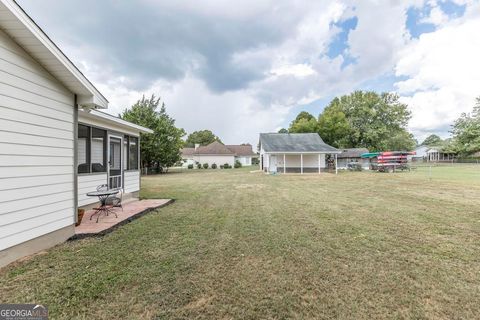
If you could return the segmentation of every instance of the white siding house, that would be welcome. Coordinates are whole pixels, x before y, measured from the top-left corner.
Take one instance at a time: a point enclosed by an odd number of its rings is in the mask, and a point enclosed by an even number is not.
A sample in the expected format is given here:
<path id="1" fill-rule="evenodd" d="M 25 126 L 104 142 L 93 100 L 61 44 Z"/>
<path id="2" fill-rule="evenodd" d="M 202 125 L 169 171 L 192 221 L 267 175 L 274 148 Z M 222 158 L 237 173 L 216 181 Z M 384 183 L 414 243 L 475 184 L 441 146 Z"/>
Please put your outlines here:
<path id="1" fill-rule="evenodd" d="M 225 145 L 216 141 L 206 146 L 201 146 L 198 144 L 193 148 L 184 148 L 180 151 L 182 152 L 183 166 L 188 168 L 188 165 L 197 163 L 202 164 L 207 163 L 210 168 L 212 164 L 216 164 L 218 168 L 221 165 L 227 164 L 234 167 L 235 162 L 238 161 L 244 166 L 252 166 L 252 158 L 257 158 L 258 156 L 252 151 L 252 147 L 250 144 L 238 145 Z"/>
<path id="2" fill-rule="evenodd" d="M 77 176 L 77 160 L 85 161 L 87 157 L 85 141 L 77 139 L 79 109 L 107 108 L 108 102 L 102 95 L 13 0 L 0 0 L 0 267 L 21 257 L 49 247 L 65 240 L 73 235 L 77 209 L 91 201 L 85 198 L 84 191 L 90 191 L 98 185 L 108 183 L 109 169 L 97 175 Z M 150 132 L 145 129 L 94 111 L 90 113 L 79 111 L 86 114 L 84 119 L 87 124 L 101 124 L 100 128 L 120 132 L 123 137 L 130 135 L 137 138 L 140 132 Z M 125 190 L 135 191 L 139 189 L 139 170 L 124 173 Z M 93 144 L 92 160 L 97 162 L 104 161 L 102 154 L 97 153 L 103 149 L 96 140 Z"/>

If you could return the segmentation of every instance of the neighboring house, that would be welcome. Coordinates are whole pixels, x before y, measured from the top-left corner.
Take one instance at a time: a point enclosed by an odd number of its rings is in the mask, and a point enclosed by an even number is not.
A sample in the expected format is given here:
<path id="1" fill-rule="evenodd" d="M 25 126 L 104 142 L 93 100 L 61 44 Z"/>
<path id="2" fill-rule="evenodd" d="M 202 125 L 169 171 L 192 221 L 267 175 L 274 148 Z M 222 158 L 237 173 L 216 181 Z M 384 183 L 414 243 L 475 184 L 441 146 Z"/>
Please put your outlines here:
<path id="1" fill-rule="evenodd" d="M 338 168 L 335 164 L 336 158 L 341 151 L 325 143 L 317 133 L 299 133 L 295 134 L 281 133 L 260 133 L 260 167 L 263 171 L 273 173 L 280 172 L 284 173 L 291 172 L 297 172 L 301 173 L 308 172 L 319 172 L 327 167 L 327 154 L 333 161 L 333 167 Z"/>
<path id="2" fill-rule="evenodd" d="M 218 168 L 221 165 L 228 164 L 233 167 L 235 160 L 235 153 L 228 148 L 223 144 L 217 141 L 216 141 L 206 146 L 196 146 L 193 155 L 193 160 L 197 163 L 203 164 L 206 163 L 211 167 L 212 164 L 216 164 Z"/>
<path id="3" fill-rule="evenodd" d="M 443 147 L 439 146 L 432 146 L 430 147 L 429 147 L 426 153 L 426 161 L 429 162 L 446 162 L 454 160 L 456 157 L 456 153 L 452 152 L 445 151 Z"/>
<path id="4" fill-rule="evenodd" d="M 106 109 L 109 105 L 107 100 L 19 6 L 13 0 L 0 0 L 0 229 L 0 266 L 65 241 L 74 234 L 74 226 L 77 216 L 77 208 L 93 204 L 97 199 L 85 197 L 86 192 L 95 190 L 98 185 L 107 184 L 113 188 L 124 189 L 128 196 L 136 196 L 140 188 L 139 159 L 139 133 L 152 131 L 93 109 Z"/>
<path id="5" fill-rule="evenodd" d="M 351 163 L 355 162 L 356 163 L 360 163 L 363 169 L 369 169 L 369 160 L 361 157 L 362 154 L 370 152 L 365 148 L 349 148 L 347 149 L 342 149 L 340 154 L 338 154 L 338 169 L 348 169 L 348 164 Z"/>
<path id="6" fill-rule="evenodd" d="M 412 155 L 408 156 L 410 162 L 411 161 L 423 161 L 427 159 L 427 153 L 429 149 L 429 147 L 427 146 L 421 145 L 423 146 L 419 146 L 413 151 L 415 151 L 415 155 Z"/>
<path id="7" fill-rule="evenodd" d="M 201 163 L 200 164 L 208 163 L 209 167 L 213 164 L 219 166 L 227 163 L 232 166 L 234 165 L 235 161 L 239 161 L 244 166 L 252 166 L 252 159 L 258 157 L 258 155 L 254 153 L 250 144 L 240 145 L 225 145 L 216 141 L 206 146 L 201 146 L 196 144 L 194 148 L 184 148 L 181 150 L 183 163 L 183 167 L 188 167 L 189 164 Z"/>

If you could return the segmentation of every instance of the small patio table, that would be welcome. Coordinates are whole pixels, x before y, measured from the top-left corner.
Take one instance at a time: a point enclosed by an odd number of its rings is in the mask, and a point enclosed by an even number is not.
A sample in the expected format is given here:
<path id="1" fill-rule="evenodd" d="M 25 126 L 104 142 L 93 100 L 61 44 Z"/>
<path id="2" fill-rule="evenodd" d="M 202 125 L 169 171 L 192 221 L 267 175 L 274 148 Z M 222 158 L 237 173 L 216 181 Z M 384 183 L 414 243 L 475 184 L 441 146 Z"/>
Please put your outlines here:
<path id="1" fill-rule="evenodd" d="M 110 190 L 97 191 L 93 191 L 86 194 L 88 196 L 94 197 L 98 197 L 100 202 L 100 206 L 96 208 L 94 208 L 95 212 L 90 216 L 90 221 L 94 215 L 97 215 L 97 219 L 96 222 L 98 223 L 99 218 L 102 213 L 106 216 L 110 213 L 116 214 L 115 215 L 117 219 L 118 217 L 114 210 L 111 210 L 113 206 L 109 205 L 107 205 L 107 199 L 111 196 L 116 194 L 120 191 L 112 189 L 108 189 Z"/>

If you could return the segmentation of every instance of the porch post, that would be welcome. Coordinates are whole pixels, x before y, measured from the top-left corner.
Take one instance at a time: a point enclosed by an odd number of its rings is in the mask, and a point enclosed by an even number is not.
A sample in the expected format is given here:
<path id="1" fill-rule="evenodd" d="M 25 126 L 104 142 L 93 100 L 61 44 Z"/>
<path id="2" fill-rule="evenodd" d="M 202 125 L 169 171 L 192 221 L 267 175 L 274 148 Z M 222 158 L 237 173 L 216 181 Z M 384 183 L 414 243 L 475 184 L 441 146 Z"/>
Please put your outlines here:
<path id="1" fill-rule="evenodd" d="M 320 175 L 321 171 L 321 154 L 318 154 L 318 172 Z"/>
<path id="2" fill-rule="evenodd" d="M 284 152 L 283 157 L 283 173 L 286 174 L 286 156 Z"/>
<path id="3" fill-rule="evenodd" d="M 335 174 L 338 174 L 338 167 L 337 158 L 337 154 L 335 154 Z"/>
<path id="4" fill-rule="evenodd" d="M 303 174 L 303 153 L 301 153 L 301 174 Z"/>

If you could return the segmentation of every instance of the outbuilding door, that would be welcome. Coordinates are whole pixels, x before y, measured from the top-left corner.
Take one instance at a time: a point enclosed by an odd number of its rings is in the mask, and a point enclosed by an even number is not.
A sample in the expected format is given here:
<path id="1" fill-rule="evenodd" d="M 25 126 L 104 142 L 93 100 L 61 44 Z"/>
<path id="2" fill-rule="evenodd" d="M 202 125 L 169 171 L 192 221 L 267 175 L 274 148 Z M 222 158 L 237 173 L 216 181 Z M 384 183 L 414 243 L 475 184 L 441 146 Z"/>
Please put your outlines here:
<path id="1" fill-rule="evenodd" d="M 272 172 L 277 172 L 277 159 L 276 155 L 271 155 L 269 161 L 269 171 Z"/>

